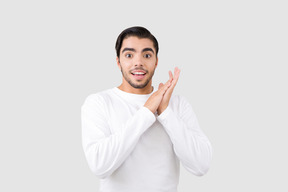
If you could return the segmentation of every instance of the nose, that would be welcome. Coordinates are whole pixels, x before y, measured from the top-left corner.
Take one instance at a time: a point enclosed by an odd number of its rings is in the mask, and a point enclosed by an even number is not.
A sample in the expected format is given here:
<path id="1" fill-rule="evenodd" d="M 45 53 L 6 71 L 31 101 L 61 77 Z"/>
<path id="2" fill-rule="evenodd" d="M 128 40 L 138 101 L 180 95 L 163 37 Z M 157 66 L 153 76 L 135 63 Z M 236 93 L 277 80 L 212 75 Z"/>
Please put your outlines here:
<path id="1" fill-rule="evenodd" d="M 136 68 L 136 66 L 140 67 L 138 66 L 143 66 L 143 60 L 142 56 L 137 54 L 136 56 L 135 54 L 134 60 L 135 58 L 134 62 L 136 62 L 134 64 Z"/>

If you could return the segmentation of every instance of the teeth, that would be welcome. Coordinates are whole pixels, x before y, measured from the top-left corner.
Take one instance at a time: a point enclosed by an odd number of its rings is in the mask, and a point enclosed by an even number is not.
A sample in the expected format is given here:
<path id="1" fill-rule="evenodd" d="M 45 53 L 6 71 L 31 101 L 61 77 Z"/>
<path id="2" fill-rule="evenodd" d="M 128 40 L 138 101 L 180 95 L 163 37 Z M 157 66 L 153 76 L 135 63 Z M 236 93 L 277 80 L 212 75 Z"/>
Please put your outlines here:
<path id="1" fill-rule="evenodd" d="M 132 74 L 137 75 L 144 75 L 146 73 L 140 72 L 135 72 Z"/>

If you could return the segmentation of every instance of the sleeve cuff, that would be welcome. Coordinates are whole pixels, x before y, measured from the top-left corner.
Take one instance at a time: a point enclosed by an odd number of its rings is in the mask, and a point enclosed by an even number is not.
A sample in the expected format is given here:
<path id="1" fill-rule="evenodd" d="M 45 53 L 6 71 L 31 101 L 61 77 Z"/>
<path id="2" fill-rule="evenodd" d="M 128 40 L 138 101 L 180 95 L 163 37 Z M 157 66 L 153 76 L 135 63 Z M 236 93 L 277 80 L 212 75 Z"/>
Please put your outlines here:
<path id="1" fill-rule="evenodd" d="M 143 106 L 141 110 L 142 112 L 143 110 L 143 113 L 147 114 L 147 118 L 152 121 L 154 121 L 152 122 L 156 121 L 155 113 L 154 115 L 148 108 Z"/>
<path id="2" fill-rule="evenodd" d="M 157 119 L 160 123 L 165 124 L 165 122 L 166 122 L 168 118 L 171 113 L 172 112 L 173 112 L 171 108 L 168 106 L 157 118 Z"/>

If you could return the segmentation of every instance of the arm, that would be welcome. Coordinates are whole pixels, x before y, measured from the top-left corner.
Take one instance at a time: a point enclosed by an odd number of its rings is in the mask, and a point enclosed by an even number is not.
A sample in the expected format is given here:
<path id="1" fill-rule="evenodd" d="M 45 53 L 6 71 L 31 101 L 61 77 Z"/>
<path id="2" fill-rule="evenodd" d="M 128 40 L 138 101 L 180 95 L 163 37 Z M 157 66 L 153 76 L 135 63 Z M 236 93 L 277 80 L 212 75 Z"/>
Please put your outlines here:
<path id="1" fill-rule="evenodd" d="M 143 107 L 136 112 L 125 124 L 119 126 L 119 131 L 111 135 L 107 117 L 105 115 L 105 107 L 103 98 L 93 96 L 95 97 L 88 97 L 81 108 L 82 128 L 82 142 L 85 155 L 89 166 L 94 174 L 102 178 L 104 178 L 112 174 L 125 160 L 133 150 L 142 134 L 154 123 L 156 119 L 153 113 L 150 112 L 147 108 Z"/>
<path id="2" fill-rule="evenodd" d="M 177 107 L 173 107 L 174 110 L 177 108 L 178 112 L 174 111 L 169 105 L 164 112 L 157 118 L 161 124 L 162 124 L 170 138 L 173 144 L 175 153 L 181 162 L 184 167 L 190 172 L 195 175 L 201 176 L 205 174 L 208 170 L 210 166 L 212 155 L 212 150 L 211 145 L 208 139 L 205 135 L 200 128 L 196 117 L 193 111 L 191 105 L 187 101 L 182 98 L 178 98 Z"/>

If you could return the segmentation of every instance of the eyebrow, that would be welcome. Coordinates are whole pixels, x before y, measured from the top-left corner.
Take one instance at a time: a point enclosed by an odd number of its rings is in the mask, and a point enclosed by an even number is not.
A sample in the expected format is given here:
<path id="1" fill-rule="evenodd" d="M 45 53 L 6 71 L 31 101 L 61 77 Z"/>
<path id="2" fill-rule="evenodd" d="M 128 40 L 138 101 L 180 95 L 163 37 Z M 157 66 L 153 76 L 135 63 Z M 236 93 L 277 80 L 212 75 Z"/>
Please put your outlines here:
<path id="1" fill-rule="evenodd" d="M 123 54 L 125 51 L 130 51 L 135 52 L 137 51 L 133 48 L 124 48 L 122 51 Z M 145 48 L 141 51 L 143 52 L 150 51 L 154 54 L 154 52 L 152 48 Z"/>
<path id="2" fill-rule="evenodd" d="M 135 52 L 137 51 L 133 48 L 124 48 L 122 51 L 123 54 L 125 51 L 130 51 Z"/>
<path id="3" fill-rule="evenodd" d="M 150 51 L 154 54 L 154 52 L 152 48 L 145 48 L 141 51 L 143 52 Z"/>

